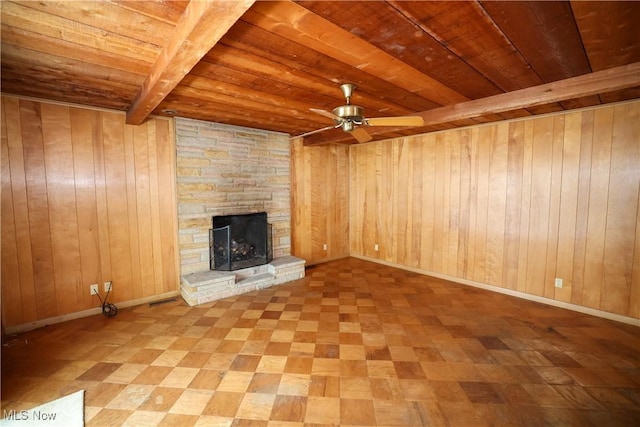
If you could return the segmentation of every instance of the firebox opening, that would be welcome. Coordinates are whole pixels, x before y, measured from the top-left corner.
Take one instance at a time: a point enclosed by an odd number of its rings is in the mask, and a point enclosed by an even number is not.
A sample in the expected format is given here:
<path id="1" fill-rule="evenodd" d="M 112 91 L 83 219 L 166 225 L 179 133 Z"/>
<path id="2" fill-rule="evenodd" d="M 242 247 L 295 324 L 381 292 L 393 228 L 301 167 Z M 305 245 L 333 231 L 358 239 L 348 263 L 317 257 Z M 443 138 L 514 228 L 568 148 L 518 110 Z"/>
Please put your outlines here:
<path id="1" fill-rule="evenodd" d="M 212 216 L 212 230 L 210 230 L 210 269 L 215 270 L 229 271 L 266 264 L 272 261 L 271 224 L 267 224 L 267 212 L 232 215 Z"/>

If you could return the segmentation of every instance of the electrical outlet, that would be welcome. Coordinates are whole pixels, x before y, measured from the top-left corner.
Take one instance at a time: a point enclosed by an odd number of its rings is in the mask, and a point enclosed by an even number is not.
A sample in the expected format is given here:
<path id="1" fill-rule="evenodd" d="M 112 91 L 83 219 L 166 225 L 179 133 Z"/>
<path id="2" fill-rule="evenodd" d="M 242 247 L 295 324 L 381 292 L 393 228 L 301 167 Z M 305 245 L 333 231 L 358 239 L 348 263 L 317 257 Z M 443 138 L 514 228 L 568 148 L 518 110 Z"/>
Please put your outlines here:
<path id="1" fill-rule="evenodd" d="M 327 251 L 327 245 L 325 242 L 323 245 L 323 250 L 326 251 Z"/>
<path id="2" fill-rule="evenodd" d="M 93 284 L 91 285 L 90 286 L 90 295 L 98 295 L 98 284 Z"/>
<path id="3" fill-rule="evenodd" d="M 374 250 L 377 251 L 379 250 L 379 246 L 378 244 L 374 244 Z"/>
<path id="4" fill-rule="evenodd" d="M 104 292 L 111 292 L 112 290 L 112 283 L 111 281 L 107 281 L 105 282 L 104 283 Z"/>
<path id="5" fill-rule="evenodd" d="M 555 287 L 558 288 L 562 288 L 563 286 L 563 279 L 561 278 L 555 278 Z"/>

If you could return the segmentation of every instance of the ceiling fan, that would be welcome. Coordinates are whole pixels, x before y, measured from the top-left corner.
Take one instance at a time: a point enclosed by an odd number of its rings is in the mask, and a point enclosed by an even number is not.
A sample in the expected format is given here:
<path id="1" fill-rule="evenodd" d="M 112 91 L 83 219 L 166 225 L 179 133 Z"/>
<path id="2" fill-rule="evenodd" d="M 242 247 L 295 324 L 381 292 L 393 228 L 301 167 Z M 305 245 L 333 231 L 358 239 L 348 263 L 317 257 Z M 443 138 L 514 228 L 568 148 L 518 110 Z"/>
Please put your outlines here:
<path id="1" fill-rule="evenodd" d="M 316 113 L 331 119 L 334 121 L 334 125 L 329 126 L 302 134 L 295 137 L 304 137 L 321 132 L 332 129 L 342 128 L 342 130 L 351 134 L 359 143 L 368 142 L 374 138 L 361 126 L 420 126 L 424 124 L 423 118 L 419 116 L 403 116 L 371 118 L 365 118 L 363 108 L 359 106 L 351 104 L 351 95 L 356 87 L 354 84 L 344 83 L 340 87 L 346 99 L 346 104 L 335 108 L 330 112 L 320 109 L 311 108 L 310 110 Z"/>

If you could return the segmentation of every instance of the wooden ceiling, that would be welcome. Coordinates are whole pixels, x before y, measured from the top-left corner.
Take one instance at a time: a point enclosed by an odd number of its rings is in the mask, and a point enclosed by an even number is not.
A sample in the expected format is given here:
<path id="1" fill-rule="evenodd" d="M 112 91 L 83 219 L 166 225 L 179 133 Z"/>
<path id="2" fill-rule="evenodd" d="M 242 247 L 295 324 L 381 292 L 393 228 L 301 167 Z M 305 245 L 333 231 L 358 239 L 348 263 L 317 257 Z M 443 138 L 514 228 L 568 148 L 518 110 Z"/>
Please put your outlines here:
<path id="1" fill-rule="evenodd" d="M 347 82 L 358 85 L 351 102 L 363 107 L 367 117 L 422 115 L 426 126 L 415 128 L 366 128 L 377 139 L 640 98 L 640 1 L 459 1 L 455 2 L 409 1 L 204 1 L 1 1 L 1 80 L 3 93 L 126 111 L 128 123 L 139 124 L 150 114 L 178 116 L 288 133 L 295 135 L 331 125 L 331 120 L 309 109 L 331 110 L 345 102 L 338 85 Z M 304 138 L 307 144 L 356 142 L 349 134 L 337 128 Z"/>

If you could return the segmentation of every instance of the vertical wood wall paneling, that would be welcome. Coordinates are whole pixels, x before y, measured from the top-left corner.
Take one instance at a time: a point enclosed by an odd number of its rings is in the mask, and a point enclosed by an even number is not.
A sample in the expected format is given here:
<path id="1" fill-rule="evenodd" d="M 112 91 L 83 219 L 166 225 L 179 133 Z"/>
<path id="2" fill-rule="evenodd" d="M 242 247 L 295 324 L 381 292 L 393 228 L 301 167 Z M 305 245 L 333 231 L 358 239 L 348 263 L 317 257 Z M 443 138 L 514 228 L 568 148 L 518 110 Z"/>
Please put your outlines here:
<path id="1" fill-rule="evenodd" d="M 349 151 L 348 147 L 335 145 L 330 148 L 332 163 L 336 165 L 336 168 L 332 170 L 333 182 L 336 200 L 331 205 L 331 224 L 328 226 L 329 258 L 339 258 L 348 255 L 350 250 L 349 215 L 349 186 L 350 184 Z"/>
<path id="2" fill-rule="evenodd" d="M 51 104 L 42 104 L 42 131 L 44 143 L 45 168 L 49 206 L 49 215 L 51 234 L 51 246 L 53 258 L 54 284 L 54 290 L 57 301 L 57 309 L 63 313 L 74 312 L 76 307 L 81 306 L 83 300 L 81 295 L 82 281 L 81 270 L 77 268 L 80 264 L 80 256 L 78 236 L 78 225 L 76 205 L 75 180 L 73 165 L 73 154 L 69 108 Z"/>
<path id="3" fill-rule="evenodd" d="M 350 184 L 348 146 L 338 146 L 304 147 L 302 139 L 292 140 L 291 160 L 292 254 L 306 260 L 308 265 L 331 259 L 349 256 L 349 190 Z M 323 249 L 326 243 L 327 249 Z"/>
<path id="4" fill-rule="evenodd" d="M 20 100 L 19 104 L 27 186 L 29 227 L 31 249 L 33 261 L 34 287 L 35 292 L 33 296 L 37 309 L 37 319 L 23 319 L 28 321 L 55 316 L 59 313 L 55 289 L 53 260 L 49 210 L 49 201 L 47 191 L 47 180 L 44 155 L 44 144 L 42 130 L 41 105 L 37 102 Z M 7 301 L 3 306 L 14 303 Z"/>
<path id="5" fill-rule="evenodd" d="M 179 277 L 179 263 L 176 255 L 178 228 L 177 224 L 176 173 L 176 162 L 175 137 L 170 121 L 166 120 L 162 121 L 158 120 L 153 122 L 156 132 L 158 167 L 158 180 L 159 186 L 162 190 L 159 195 L 159 204 L 162 263 L 162 278 L 157 284 L 157 292 L 165 293 L 174 290 L 176 286 L 166 282 L 165 277 Z"/>
<path id="6" fill-rule="evenodd" d="M 2 224 L 3 236 L 2 244 L 3 260 L 3 277 L 8 278 L 6 283 L 3 278 L 2 283 L 15 284 L 8 291 L 16 294 L 22 304 L 9 308 L 13 316 L 18 316 L 21 320 L 28 319 L 35 319 L 37 315 L 37 307 L 35 299 L 35 286 L 33 270 L 33 260 L 31 248 L 25 166 L 19 105 L 17 100 L 12 99 L 2 106 L 3 174 Z M 9 256 L 10 268 L 14 267 L 13 262 L 17 262 L 16 269 L 6 276 L 4 269 L 5 242 Z M 8 235 L 4 236 L 6 226 Z"/>
<path id="7" fill-rule="evenodd" d="M 160 206 L 159 197 L 160 199 L 160 190 L 158 180 L 158 171 L 159 167 L 157 153 L 156 127 L 154 122 L 150 122 L 146 124 L 148 134 L 147 143 L 149 158 L 150 194 L 151 210 L 151 222 L 152 250 L 154 262 L 154 272 L 153 287 L 154 293 L 159 293 L 162 288 L 162 253 L 161 249 Z"/>
<path id="8" fill-rule="evenodd" d="M 521 213 L 523 175 L 524 139 L 524 121 L 518 121 L 509 123 L 508 141 L 506 142 L 508 154 L 507 159 L 506 185 L 505 226 L 504 234 L 505 238 L 503 262 L 503 276 L 502 281 L 503 287 L 514 290 L 517 288 L 518 276 L 519 244 Z"/>
<path id="9" fill-rule="evenodd" d="M 591 177 L 591 162 L 593 146 L 593 127 L 595 114 L 595 110 L 586 110 L 582 115 L 580 134 L 580 154 L 578 180 L 578 186 L 577 215 L 575 229 L 575 249 L 573 263 L 573 285 L 572 289 L 571 302 L 581 305 L 586 305 L 583 300 L 583 294 L 585 278 L 585 259 L 587 243 L 587 230 L 589 210 L 589 197 Z"/>
<path id="10" fill-rule="evenodd" d="M 468 271 L 468 246 L 470 227 L 470 217 L 471 189 L 471 148 L 468 130 L 461 130 L 458 134 L 460 151 L 459 155 L 460 159 L 459 163 L 460 185 L 459 195 L 458 224 L 457 261 L 456 269 L 451 274 L 457 277 L 462 277 L 466 275 Z"/>
<path id="11" fill-rule="evenodd" d="M 552 158 L 551 169 L 551 179 L 549 191 L 550 204 L 549 205 L 549 217 L 547 237 L 547 257 L 545 265 L 544 292 L 543 296 L 547 298 L 555 298 L 555 280 L 557 268 L 559 229 L 560 202 L 562 187 L 562 158 L 564 138 L 564 115 L 553 116 L 553 131 L 551 153 Z"/>
<path id="12" fill-rule="evenodd" d="M 291 178 L 291 213 L 292 217 L 291 221 L 292 227 L 292 254 L 299 256 L 306 259 L 303 254 L 309 254 L 311 250 L 311 242 L 309 236 L 311 215 L 308 212 L 311 202 L 305 189 L 309 188 L 310 178 L 307 177 L 311 169 L 303 144 L 303 139 L 299 138 L 292 141 L 291 156 L 292 163 L 290 172 Z M 304 166 L 309 164 L 309 168 Z"/>
<path id="13" fill-rule="evenodd" d="M 609 187 L 612 135 L 613 113 L 612 109 L 595 110 L 593 126 L 593 134 L 591 160 L 591 176 L 589 188 L 587 226 L 585 253 L 584 278 L 582 294 L 582 300 L 584 305 L 595 308 L 599 307 L 602 287 L 605 234 L 608 198 L 610 193 Z"/>
<path id="14" fill-rule="evenodd" d="M 111 248 L 111 277 L 104 279 L 113 281 L 113 296 L 119 298 L 124 297 L 126 301 L 131 294 L 132 275 L 130 239 L 131 233 L 129 226 L 129 212 L 127 202 L 126 163 L 125 162 L 125 125 L 118 113 L 104 113 L 102 117 L 104 154 L 105 158 L 105 169 L 108 223 L 109 231 L 109 240 Z"/>
<path id="15" fill-rule="evenodd" d="M 153 235 L 151 214 L 152 210 L 151 205 L 151 185 L 149 161 L 148 140 L 150 136 L 149 131 L 147 126 L 143 125 L 134 128 L 134 152 L 136 180 L 136 206 L 138 230 L 138 245 L 139 249 L 141 286 L 136 288 L 136 299 L 138 294 L 143 295 L 151 295 L 155 293 L 154 258 L 153 253 Z"/>
<path id="16" fill-rule="evenodd" d="M 489 184 L 487 232 L 487 254 L 486 265 L 491 266 L 486 273 L 486 283 L 498 286 L 504 286 L 503 277 L 504 264 L 503 264 L 505 240 L 506 202 L 506 188 L 508 173 L 508 151 L 509 127 L 508 123 L 502 123 L 492 127 L 490 146 Z"/>
<path id="17" fill-rule="evenodd" d="M 640 101 L 555 115 L 351 146 L 351 253 L 392 262 L 450 276 L 503 287 L 628 316 L 638 317 L 640 288 L 639 244 L 640 168 Z M 554 288 L 555 277 L 563 278 L 563 288 Z M 379 253 L 372 250 L 375 243 L 381 247 Z"/>
<path id="18" fill-rule="evenodd" d="M 604 249 L 602 291 L 599 306 L 606 311 L 625 313 L 629 312 L 633 266 L 633 257 L 635 233 L 633 232 L 638 225 L 637 201 L 639 197 L 638 186 L 640 179 L 640 132 L 638 124 L 640 120 L 638 104 L 625 104 L 612 108 L 613 113 L 610 178 L 610 188 L 607 209 Z"/>
<path id="19" fill-rule="evenodd" d="M 549 214 L 550 204 L 553 127 L 553 117 L 546 117 L 533 120 L 534 130 L 532 166 L 529 227 L 526 292 L 538 296 L 544 296 L 545 270 L 547 255 Z"/>
<path id="20" fill-rule="evenodd" d="M 460 204 L 460 188 L 461 184 L 460 161 L 460 154 L 461 150 L 460 143 L 460 138 L 461 132 L 451 132 L 446 134 L 446 146 L 449 153 L 447 157 L 448 161 L 448 168 L 449 184 L 444 188 L 448 188 L 448 193 L 444 199 L 451 201 L 448 205 L 448 212 L 447 216 L 448 220 L 446 226 L 448 231 L 447 240 L 447 246 L 445 250 L 445 265 L 447 273 L 453 276 L 457 275 L 458 265 L 458 252 L 460 228 L 459 222 L 460 212 L 463 208 Z"/>
<path id="21" fill-rule="evenodd" d="M 316 165 L 322 165 L 322 167 L 311 169 L 311 180 L 310 195 L 315 208 L 310 210 L 311 218 L 311 240 L 312 244 L 311 251 L 311 259 L 322 259 L 326 258 L 325 252 L 323 248 L 325 241 L 324 237 L 327 235 L 327 213 L 328 204 L 326 187 L 331 184 L 327 181 L 328 174 L 324 160 L 328 154 L 328 149 L 310 150 L 310 163 Z"/>
<path id="22" fill-rule="evenodd" d="M 532 174 L 533 144 L 533 121 L 527 119 L 524 126 L 524 140 L 522 170 L 522 184 L 520 197 L 521 201 L 521 210 L 519 239 L 518 254 L 519 254 L 518 265 L 517 283 L 516 290 L 520 292 L 526 292 L 527 279 L 528 257 L 529 228 L 531 213 L 531 200 Z"/>
<path id="23" fill-rule="evenodd" d="M 152 119 L 140 127 L 125 125 L 125 114 L 42 103 L 10 97 L 2 97 L 2 326 L 9 327 L 80 311 L 100 305 L 98 299 L 89 295 L 89 284 L 98 283 L 103 294 L 102 282 L 113 280 L 114 292 L 109 300 L 117 303 L 178 290 L 174 136 L 170 120 Z"/>
<path id="24" fill-rule="evenodd" d="M 489 188 L 490 168 L 492 127 L 481 127 L 477 135 L 478 155 L 477 159 L 478 167 L 476 170 L 477 194 L 476 202 L 475 247 L 474 271 L 473 280 L 480 282 L 485 283 L 488 275 L 487 262 L 487 229 L 489 202 Z"/>
<path id="25" fill-rule="evenodd" d="M 478 127 L 467 130 L 470 143 L 470 170 L 469 174 L 470 190 L 469 207 L 468 205 L 469 227 L 467 249 L 466 268 L 462 277 L 473 277 L 475 266 L 474 261 L 476 258 L 476 238 L 477 210 L 478 188 L 478 182 L 477 178 L 478 170 Z"/>
<path id="26" fill-rule="evenodd" d="M 128 216 L 130 262 L 132 266 L 140 266 L 140 234 L 138 218 L 137 193 L 136 188 L 135 153 L 135 127 L 126 126 L 124 129 L 123 141 L 124 145 L 124 157 L 126 196 L 127 200 L 126 203 Z M 120 298 L 131 300 L 130 299 L 140 298 L 142 294 L 140 287 L 130 286 L 120 290 Z M 142 283 L 142 279 L 141 268 L 131 268 L 131 279 L 132 283 Z"/>
<path id="27" fill-rule="evenodd" d="M 1 254 L 2 270 L 1 268 L 2 292 L 3 308 L 8 300 L 21 302 L 21 288 L 22 278 L 20 274 L 13 201 L 12 180 L 11 178 L 9 140 L 7 136 L 9 124 L 16 124 L 15 119 L 9 115 L 9 122 L 7 122 L 7 108 L 4 99 L 0 114 L 2 135 L 1 140 L 1 158 L 0 156 L 2 186 L 1 191 L 1 207 L 0 212 L 2 220 L 0 242 L 2 247 Z M 2 325 L 23 321 L 24 316 L 18 305 L 3 310 L 2 317 Z M 16 174 L 16 181 L 20 178 Z"/>
<path id="28" fill-rule="evenodd" d="M 99 260 L 101 275 L 100 283 L 103 278 L 107 280 L 112 280 L 111 255 L 112 248 L 111 246 L 109 228 L 109 221 L 107 209 L 107 189 L 106 168 L 108 164 L 105 159 L 105 155 L 102 119 L 102 114 L 97 112 L 92 117 L 93 138 L 92 141 L 94 157 L 95 182 L 97 222 L 99 241 Z M 115 291 L 112 299 L 109 300 L 112 302 L 117 300 L 117 294 Z M 114 291 L 118 285 L 114 284 Z"/>
<path id="29" fill-rule="evenodd" d="M 394 178 L 394 192 L 396 195 L 397 214 L 395 220 L 395 242 L 391 250 L 396 254 L 395 261 L 404 265 L 410 265 L 410 251 L 412 247 L 412 242 L 410 226 L 411 222 L 411 212 L 409 198 L 412 193 L 413 185 L 413 180 L 407 180 L 406 176 L 412 176 L 413 171 L 411 159 L 408 150 L 409 144 L 407 138 L 400 138 L 396 146 L 397 150 L 396 154 L 398 165 L 396 169 L 398 172 Z M 399 191 L 401 187 L 405 187 L 407 191 Z"/>
<path id="30" fill-rule="evenodd" d="M 102 277 L 100 261 L 100 239 L 98 225 L 98 218 L 96 194 L 96 186 L 93 144 L 87 142 L 92 141 L 93 133 L 92 127 L 94 123 L 93 116 L 98 113 L 88 110 L 75 108 L 70 110 L 71 136 L 73 154 L 77 217 L 78 223 L 78 241 L 80 257 L 81 279 L 81 284 L 79 292 L 83 307 L 90 307 L 97 301 L 87 293 L 86 288 L 83 284 L 99 283 Z"/>
<path id="31" fill-rule="evenodd" d="M 564 125 L 565 125 L 561 159 L 562 159 L 560 212 L 559 213 L 556 270 L 556 277 L 563 278 L 563 288 L 554 288 L 554 299 L 570 303 L 574 284 L 573 263 L 575 248 L 579 176 L 580 166 L 580 145 L 581 113 L 570 113 L 565 116 Z"/>

